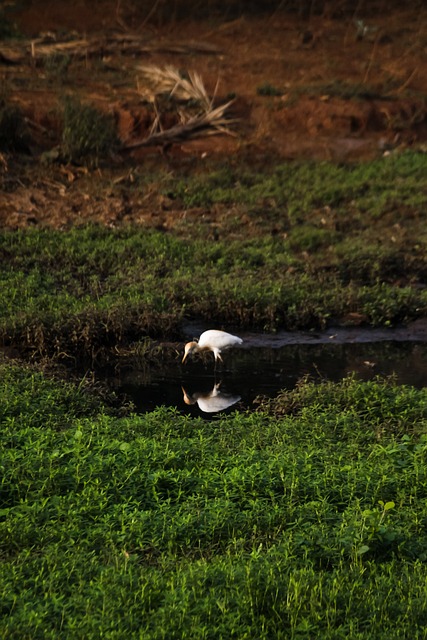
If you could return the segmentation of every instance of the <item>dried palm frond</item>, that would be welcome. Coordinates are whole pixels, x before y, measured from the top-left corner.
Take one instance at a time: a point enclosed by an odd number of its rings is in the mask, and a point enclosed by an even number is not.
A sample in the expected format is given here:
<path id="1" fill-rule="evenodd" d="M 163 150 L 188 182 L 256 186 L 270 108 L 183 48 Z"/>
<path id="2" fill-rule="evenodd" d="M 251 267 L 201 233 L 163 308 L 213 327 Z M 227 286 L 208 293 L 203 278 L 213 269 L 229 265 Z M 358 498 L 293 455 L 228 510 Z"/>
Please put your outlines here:
<path id="1" fill-rule="evenodd" d="M 164 67 L 160 67 L 155 65 L 140 65 L 136 68 L 141 77 L 137 82 L 138 90 L 143 96 L 151 101 L 157 96 L 164 94 L 168 95 L 182 101 L 195 101 L 199 103 L 207 110 L 211 107 L 211 101 L 204 86 L 201 76 L 197 72 L 191 71 L 188 72 L 188 78 L 184 77 L 175 67 L 169 65 Z"/>
<path id="2" fill-rule="evenodd" d="M 152 127 L 146 138 L 134 142 L 124 143 L 122 150 L 129 150 L 146 146 L 162 145 L 166 147 L 174 143 L 179 143 L 191 139 L 218 134 L 234 135 L 228 127 L 236 121 L 227 117 L 226 113 L 234 100 L 229 101 L 214 108 L 213 103 L 214 98 L 209 97 L 200 75 L 196 72 L 191 71 L 184 75 L 179 70 L 172 66 L 161 67 L 154 65 L 141 65 L 136 68 L 140 73 L 138 84 L 139 93 L 149 100 L 153 106 L 155 117 Z M 157 98 L 162 95 L 167 95 L 186 105 L 176 106 L 176 112 L 180 122 L 166 130 L 162 130 Z M 198 114 L 194 110 L 194 103 L 198 104 Z M 217 84 L 214 94 L 216 94 Z"/>

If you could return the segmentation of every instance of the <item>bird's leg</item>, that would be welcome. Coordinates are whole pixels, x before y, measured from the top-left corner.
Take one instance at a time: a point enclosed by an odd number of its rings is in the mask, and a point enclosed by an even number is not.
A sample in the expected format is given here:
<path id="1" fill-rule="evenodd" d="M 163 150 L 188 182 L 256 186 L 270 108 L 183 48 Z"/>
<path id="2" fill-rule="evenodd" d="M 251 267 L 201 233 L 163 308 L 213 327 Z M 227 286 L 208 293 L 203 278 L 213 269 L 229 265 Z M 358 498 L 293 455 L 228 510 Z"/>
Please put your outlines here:
<path id="1" fill-rule="evenodd" d="M 223 363 L 223 361 L 221 355 L 218 353 L 213 355 L 215 355 L 215 360 L 214 371 L 216 372 L 217 365 L 217 361 L 220 361 L 218 362 Z"/>

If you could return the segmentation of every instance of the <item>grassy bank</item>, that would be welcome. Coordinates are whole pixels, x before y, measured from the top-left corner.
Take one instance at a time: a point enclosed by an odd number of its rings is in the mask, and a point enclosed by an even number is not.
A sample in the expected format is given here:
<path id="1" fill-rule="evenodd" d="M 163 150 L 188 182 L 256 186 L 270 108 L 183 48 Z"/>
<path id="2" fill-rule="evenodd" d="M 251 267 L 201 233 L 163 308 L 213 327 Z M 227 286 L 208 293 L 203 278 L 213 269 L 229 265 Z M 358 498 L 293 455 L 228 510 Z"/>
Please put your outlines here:
<path id="1" fill-rule="evenodd" d="M 218 325 L 267 329 L 320 327 L 332 322 L 363 322 L 374 325 L 391 325 L 427 314 L 427 225 L 427 155 L 419 153 L 409 153 L 364 165 L 338 166 L 331 164 L 285 164 L 270 170 L 236 169 L 230 165 L 198 175 L 135 174 L 128 196 L 133 198 L 156 194 L 172 208 L 170 229 L 160 231 L 155 226 L 110 228 L 92 226 L 68 230 L 36 229 L 24 231 L 3 231 L 0 235 L 0 339 L 6 344 L 18 345 L 41 355 L 91 355 L 131 343 L 143 337 L 179 339 L 182 320 L 198 318 Z"/>
<path id="2" fill-rule="evenodd" d="M 381 382 L 359 383 L 349 378 L 340 384 L 304 385 L 278 398 L 263 411 L 249 415 L 237 414 L 212 422 L 186 418 L 164 408 L 143 416 L 115 417 L 81 387 L 53 382 L 31 370 L 2 365 L 0 378 L 1 488 L 1 637 L 6 638 L 198 638 L 423 638 L 427 615 L 425 598 L 427 545 L 425 535 L 427 484 L 427 394 L 422 391 Z"/>

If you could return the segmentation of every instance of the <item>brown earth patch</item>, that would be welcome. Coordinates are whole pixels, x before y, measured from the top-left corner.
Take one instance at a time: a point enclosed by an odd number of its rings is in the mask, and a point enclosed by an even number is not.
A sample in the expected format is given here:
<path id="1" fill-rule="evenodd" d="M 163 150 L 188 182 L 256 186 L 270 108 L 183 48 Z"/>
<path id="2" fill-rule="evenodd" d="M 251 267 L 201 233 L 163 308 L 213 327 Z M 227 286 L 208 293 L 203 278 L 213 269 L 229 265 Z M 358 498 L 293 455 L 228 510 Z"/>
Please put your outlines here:
<path id="1" fill-rule="evenodd" d="M 4 154 L 0 166 L 1 189 L 0 225 L 16 227 L 38 224 L 66 226 L 91 220 L 111 224 L 130 222 L 160 226 L 173 224 L 176 217 L 162 197 L 130 197 L 125 188 L 130 163 L 140 167 L 165 167 L 170 170 L 193 161 L 197 171 L 212 159 L 270 163 L 274 159 L 314 158 L 341 161 L 365 160 L 408 147 L 424 149 L 427 139 L 427 76 L 424 72 L 427 60 L 427 10 L 422 8 L 387 11 L 366 17 L 368 36 L 358 36 L 354 14 L 338 18 L 325 14 L 304 19 L 296 15 L 278 12 L 226 21 L 222 19 L 174 21 L 160 26 L 147 23 L 147 13 L 137 11 L 131 2 L 119 13 L 120 3 L 105 1 L 91 3 L 41 0 L 16 13 L 17 24 L 27 38 L 39 37 L 41 32 L 52 31 L 56 40 L 75 29 L 80 37 L 97 37 L 128 28 L 128 32 L 141 38 L 144 45 L 140 54 L 120 51 L 104 53 L 101 49 L 87 57 L 70 55 L 70 69 L 63 78 L 50 73 L 36 50 L 24 49 L 24 56 L 17 64 L 0 58 L 0 74 L 8 86 L 11 100 L 21 108 L 28 120 L 31 142 L 25 159 Z M 211 136 L 172 145 L 165 157 L 157 147 L 137 149 L 109 163 L 109 169 L 88 171 L 81 168 L 39 164 L 40 154 L 57 146 L 61 135 L 60 104 L 64 93 L 76 92 L 85 100 L 114 115 L 122 142 L 134 141 L 147 136 L 153 123 L 153 109 L 143 101 L 137 88 L 138 76 L 137 65 L 143 63 L 198 71 L 209 93 L 220 103 L 235 95 L 232 116 L 239 119 L 234 128 L 235 136 Z M 163 129 L 176 124 L 176 113 L 161 113 Z M 189 43 L 198 43 L 202 46 L 186 49 Z M 92 185 L 99 180 L 99 192 Z"/>

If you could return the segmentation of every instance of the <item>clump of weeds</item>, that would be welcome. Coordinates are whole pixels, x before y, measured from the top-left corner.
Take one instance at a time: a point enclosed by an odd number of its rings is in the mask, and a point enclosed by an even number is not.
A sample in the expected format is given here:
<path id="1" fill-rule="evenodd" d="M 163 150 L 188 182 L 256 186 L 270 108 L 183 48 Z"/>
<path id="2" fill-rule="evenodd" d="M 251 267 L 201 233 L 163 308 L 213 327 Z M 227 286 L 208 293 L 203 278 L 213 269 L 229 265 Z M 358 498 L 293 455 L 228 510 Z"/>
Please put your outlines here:
<path id="1" fill-rule="evenodd" d="M 48 56 L 44 60 L 44 69 L 47 76 L 53 81 L 62 83 L 67 78 L 68 72 L 71 62 L 71 56 L 61 53 L 56 52 Z"/>
<path id="2" fill-rule="evenodd" d="M 66 96 L 63 102 L 62 120 L 63 124 L 61 150 L 67 161 L 79 164 L 81 163 L 96 166 L 110 158 L 118 146 L 118 141 L 113 116 L 103 113 L 91 105 L 83 104 L 76 96 Z"/>

